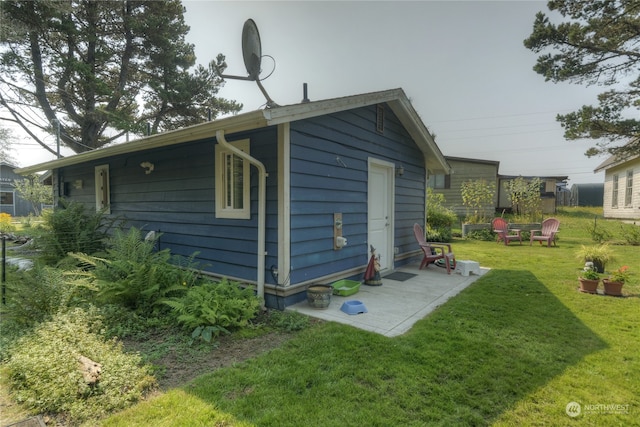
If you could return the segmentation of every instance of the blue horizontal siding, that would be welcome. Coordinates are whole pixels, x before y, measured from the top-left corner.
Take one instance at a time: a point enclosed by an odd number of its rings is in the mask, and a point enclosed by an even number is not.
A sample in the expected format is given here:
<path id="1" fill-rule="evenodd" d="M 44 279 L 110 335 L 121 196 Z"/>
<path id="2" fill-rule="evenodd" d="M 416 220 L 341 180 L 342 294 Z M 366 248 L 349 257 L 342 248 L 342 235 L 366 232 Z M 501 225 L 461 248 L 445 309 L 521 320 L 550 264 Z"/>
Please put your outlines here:
<path id="1" fill-rule="evenodd" d="M 424 156 L 395 116 L 387 108 L 383 135 L 375 131 L 376 107 L 372 106 L 293 123 L 291 129 L 291 245 L 292 283 L 302 282 L 317 277 L 365 266 L 369 257 L 367 238 L 368 182 L 368 158 L 371 157 L 404 166 L 405 175 L 396 178 L 395 222 L 396 246 L 401 245 L 401 251 L 411 250 L 407 239 L 412 233 L 413 222 L 422 222 L 425 210 L 425 183 Z M 337 251 L 333 249 L 333 214 L 337 212 L 343 213 L 343 234 L 348 240 L 347 246 Z"/>
<path id="2" fill-rule="evenodd" d="M 176 254 L 187 256 L 198 253 L 196 260 L 209 271 L 251 281 L 257 279 L 257 215 L 258 175 L 255 168 L 251 167 L 251 216 L 250 220 L 220 219 L 215 217 L 215 139 L 211 137 L 200 141 L 104 159 L 93 163 L 65 168 L 60 171 L 64 181 L 73 183 L 80 178 L 83 182 L 83 189 L 77 189 L 71 186 L 69 198 L 83 202 L 90 210 L 95 210 L 94 167 L 99 164 L 110 164 L 111 217 L 126 219 L 126 225 L 161 232 L 160 245 Z M 251 155 L 261 160 L 271 176 L 267 179 L 267 212 L 277 212 L 277 136 L 275 127 L 227 136 L 228 141 L 250 138 L 251 143 Z M 277 262 L 277 218 L 267 218 L 267 266 Z M 154 164 L 154 172 L 146 175 L 139 164 L 147 160 Z"/>

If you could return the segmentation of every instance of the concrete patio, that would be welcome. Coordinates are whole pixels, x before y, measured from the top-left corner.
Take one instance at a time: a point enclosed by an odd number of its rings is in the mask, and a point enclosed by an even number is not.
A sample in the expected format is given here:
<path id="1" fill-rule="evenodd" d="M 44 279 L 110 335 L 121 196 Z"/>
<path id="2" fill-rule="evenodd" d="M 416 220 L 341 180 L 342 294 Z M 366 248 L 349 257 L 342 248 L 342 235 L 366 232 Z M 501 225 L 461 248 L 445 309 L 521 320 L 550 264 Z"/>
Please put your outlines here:
<path id="1" fill-rule="evenodd" d="M 396 280 L 383 276 L 383 286 L 369 286 L 362 284 L 358 293 L 345 297 L 332 295 L 329 307 L 325 309 L 316 309 L 311 307 L 304 301 L 287 308 L 316 318 L 345 324 L 391 337 L 401 335 L 410 329 L 416 321 L 420 320 L 475 281 L 490 269 L 480 267 L 480 275 L 472 274 L 464 277 L 458 272 L 448 275 L 446 269 L 432 265 L 419 271 L 419 263 L 399 267 L 395 272 L 407 273 L 413 276 L 403 281 Z M 340 310 L 344 301 L 361 301 L 367 309 L 367 313 L 349 314 Z"/>

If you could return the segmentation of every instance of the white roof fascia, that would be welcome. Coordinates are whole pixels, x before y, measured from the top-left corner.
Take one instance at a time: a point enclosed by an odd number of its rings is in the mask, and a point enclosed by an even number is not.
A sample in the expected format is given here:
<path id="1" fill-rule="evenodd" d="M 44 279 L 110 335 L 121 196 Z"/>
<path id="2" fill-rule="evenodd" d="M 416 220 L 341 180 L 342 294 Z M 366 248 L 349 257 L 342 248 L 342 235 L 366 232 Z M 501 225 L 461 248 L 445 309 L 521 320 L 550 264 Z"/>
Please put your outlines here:
<path id="1" fill-rule="evenodd" d="M 15 172 L 23 175 L 46 170 L 54 169 L 100 159 L 107 157 L 125 154 L 189 142 L 209 137 L 215 137 L 215 133 L 219 128 L 231 133 L 263 127 L 267 124 L 261 111 L 254 111 L 248 113 L 232 116 L 209 122 L 145 137 L 134 141 L 123 143 L 78 154 L 22 168 L 16 169 Z"/>
<path id="2" fill-rule="evenodd" d="M 264 110 L 264 114 L 269 125 L 272 125 L 295 121 L 330 114 L 343 111 L 395 100 L 404 95 L 402 89 L 394 89 L 390 90 L 330 99 L 326 100 L 314 101 L 308 103 L 296 104 Z"/>

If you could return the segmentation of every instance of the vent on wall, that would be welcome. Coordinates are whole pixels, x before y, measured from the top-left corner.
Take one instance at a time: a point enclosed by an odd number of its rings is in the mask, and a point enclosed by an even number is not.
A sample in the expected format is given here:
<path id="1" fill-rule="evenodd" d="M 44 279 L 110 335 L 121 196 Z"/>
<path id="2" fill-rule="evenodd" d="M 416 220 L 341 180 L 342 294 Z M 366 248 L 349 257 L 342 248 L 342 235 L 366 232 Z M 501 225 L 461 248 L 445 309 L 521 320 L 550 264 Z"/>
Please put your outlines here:
<path id="1" fill-rule="evenodd" d="M 384 132 L 384 107 L 381 103 L 377 105 L 376 114 L 376 128 L 377 132 L 382 133 Z"/>

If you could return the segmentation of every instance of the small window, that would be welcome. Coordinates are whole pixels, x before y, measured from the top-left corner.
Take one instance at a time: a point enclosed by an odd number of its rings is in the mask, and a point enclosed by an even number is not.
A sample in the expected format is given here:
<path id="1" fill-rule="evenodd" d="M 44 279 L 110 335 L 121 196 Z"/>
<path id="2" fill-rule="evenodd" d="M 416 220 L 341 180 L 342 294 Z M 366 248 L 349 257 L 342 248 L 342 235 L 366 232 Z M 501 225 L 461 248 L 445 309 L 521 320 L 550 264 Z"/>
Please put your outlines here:
<path id="1" fill-rule="evenodd" d="M 435 174 L 433 175 L 429 175 L 428 182 L 428 186 L 433 189 L 450 189 L 450 175 L 440 174 Z"/>
<path id="2" fill-rule="evenodd" d="M 14 193 L 12 192 L 2 191 L 4 192 L 0 192 L 0 204 L 3 205 L 13 205 L 14 203 Z"/>
<path id="3" fill-rule="evenodd" d="M 109 169 L 109 164 L 97 166 L 95 168 L 95 189 L 96 211 L 102 211 L 107 214 L 111 214 L 110 207 L 110 192 Z"/>
<path id="4" fill-rule="evenodd" d="M 250 167 L 249 163 L 220 144 L 217 144 L 215 150 L 216 162 L 215 160 L 216 214 L 216 218 L 225 218 L 246 219 L 250 219 Z M 250 145 L 249 140 L 242 140 L 229 143 L 233 146 L 248 154 L 249 154 Z"/>
<path id="5" fill-rule="evenodd" d="M 619 182 L 619 178 L 617 174 L 612 176 L 612 207 L 617 209 L 618 205 L 618 200 Z"/>
<path id="6" fill-rule="evenodd" d="M 385 113 L 384 107 L 382 104 L 378 104 L 376 110 L 376 129 L 378 133 L 384 133 L 384 119 Z"/>
<path id="7" fill-rule="evenodd" d="M 633 170 L 629 170 L 628 172 L 627 170 L 627 175 L 625 191 L 625 207 L 631 207 L 632 205 L 633 183 Z"/>

